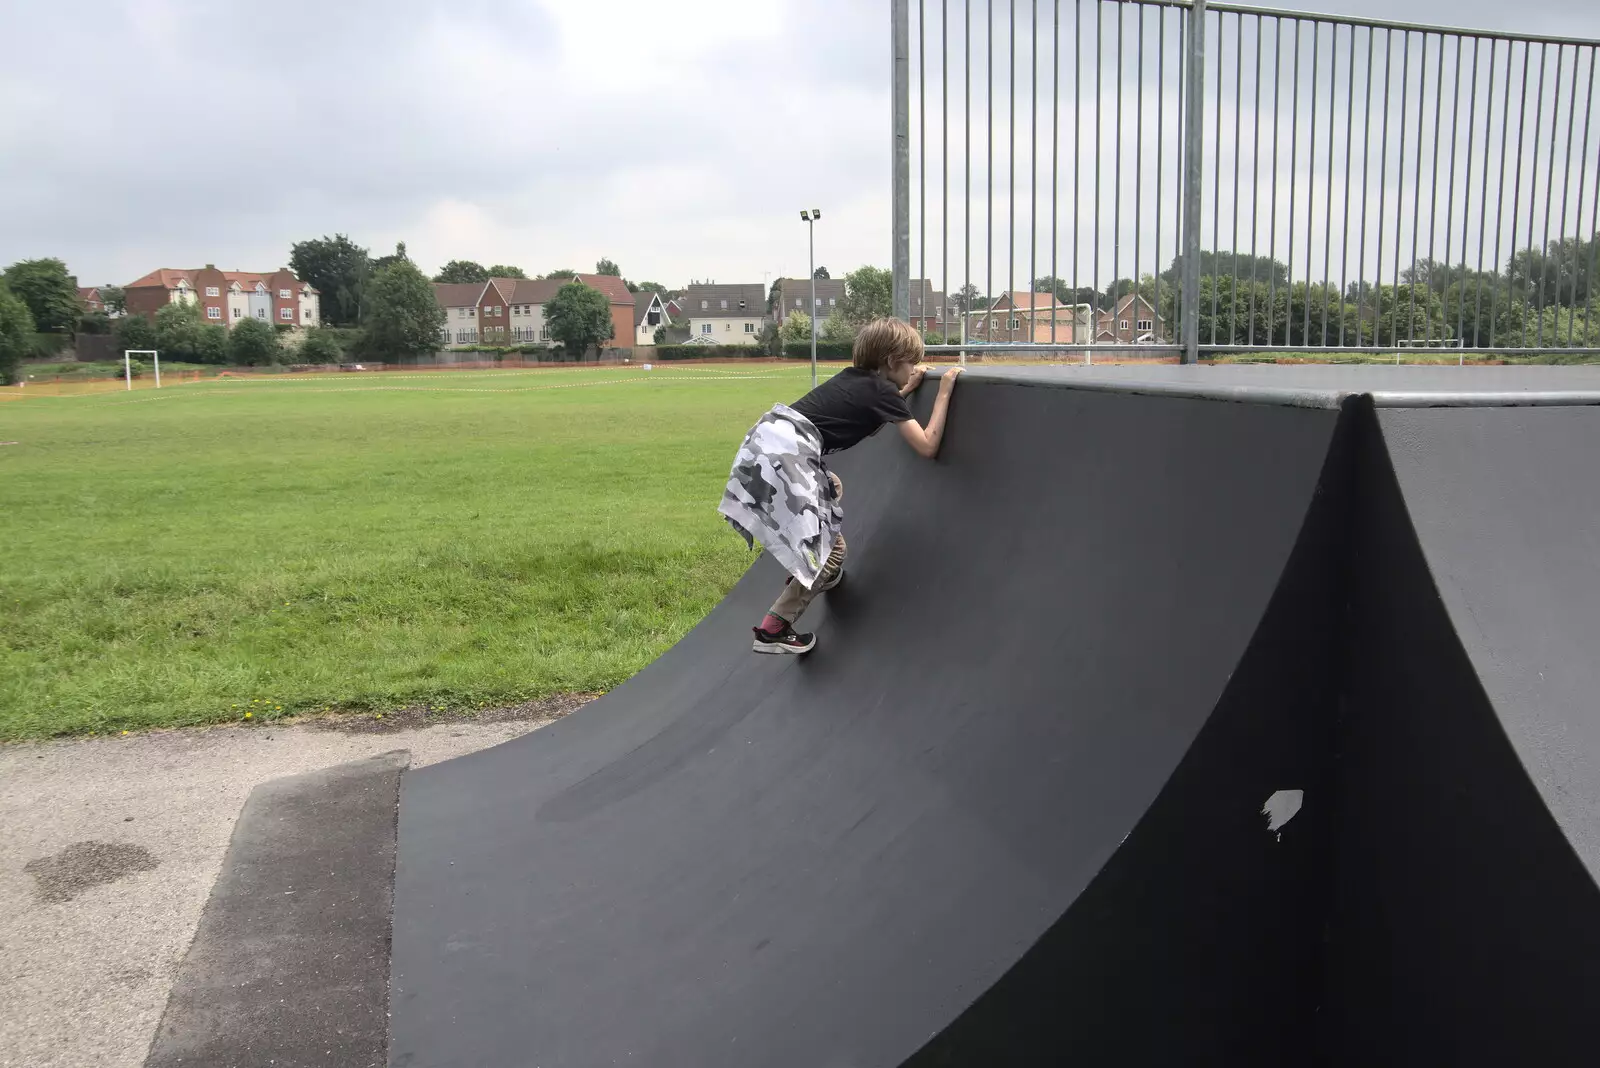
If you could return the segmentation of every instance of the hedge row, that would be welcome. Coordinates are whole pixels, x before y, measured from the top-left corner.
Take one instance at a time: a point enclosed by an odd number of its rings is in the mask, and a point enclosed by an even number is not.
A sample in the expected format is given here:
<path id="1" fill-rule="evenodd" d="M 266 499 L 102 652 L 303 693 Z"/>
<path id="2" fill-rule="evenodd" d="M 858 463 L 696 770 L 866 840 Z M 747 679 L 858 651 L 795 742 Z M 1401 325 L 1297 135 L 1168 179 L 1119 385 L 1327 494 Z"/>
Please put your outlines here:
<path id="1" fill-rule="evenodd" d="M 754 345 L 719 345 L 666 344 L 635 350 L 635 360 L 651 360 L 662 362 L 678 360 L 767 358 L 771 354 Z M 848 343 L 818 342 L 817 355 L 819 360 L 850 360 L 852 346 Z M 811 352 L 810 343 L 792 343 L 784 346 L 784 357 L 792 359 L 809 359 Z"/>

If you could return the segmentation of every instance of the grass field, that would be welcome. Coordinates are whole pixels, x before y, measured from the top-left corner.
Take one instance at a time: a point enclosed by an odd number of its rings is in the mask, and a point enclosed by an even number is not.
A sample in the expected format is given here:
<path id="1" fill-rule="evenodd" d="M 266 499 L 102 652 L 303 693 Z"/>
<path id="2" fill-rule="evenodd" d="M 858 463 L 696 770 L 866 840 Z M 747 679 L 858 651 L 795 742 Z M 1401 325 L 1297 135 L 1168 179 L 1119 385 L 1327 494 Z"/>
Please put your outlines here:
<path id="1" fill-rule="evenodd" d="M 0 454 L 0 739 L 264 718 L 325 709 L 384 709 L 421 704 L 454 710 L 616 685 L 672 644 L 724 594 L 752 559 L 714 510 L 738 437 L 771 402 L 792 400 L 809 386 L 805 367 L 619 368 L 206 380 L 157 391 L 33 398 L 0 404 Z"/>

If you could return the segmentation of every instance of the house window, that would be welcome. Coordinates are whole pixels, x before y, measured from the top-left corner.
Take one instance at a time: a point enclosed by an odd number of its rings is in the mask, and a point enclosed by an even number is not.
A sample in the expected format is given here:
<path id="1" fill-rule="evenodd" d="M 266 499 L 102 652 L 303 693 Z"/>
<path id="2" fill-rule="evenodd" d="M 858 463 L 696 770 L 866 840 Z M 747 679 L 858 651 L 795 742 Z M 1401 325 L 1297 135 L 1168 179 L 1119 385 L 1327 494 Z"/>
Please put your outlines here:
<path id="1" fill-rule="evenodd" d="M 835 306 L 836 304 L 836 298 L 829 298 L 828 303 L 830 307 Z"/>
<path id="2" fill-rule="evenodd" d="M 706 310 L 708 307 L 708 303 L 705 299 L 700 301 L 700 306 L 702 310 Z"/>
<path id="3" fill-rule="evenodd" d="M 205 295 L 209 297 L 215 297 L 219 296 L 219 287 L 211 286 L 206 288 Z"/>
<path id="4" fill-rule="evenodd" d="M 548 329 L 542 326 L 539 331 L 539 341 L 548 341 L 550 337 Z"/>
<path id="5" fill-rule="evenodd" d="M 724 325 L 725 332 L 731 332 L 731 322 L 725 322 Z"/>
<path id="6" fill-rule="evenodd" d="M 501 306 L 492 306 L 492 315 L 496 317 L 501 317 L 503 310 Z"/>
<path id="7" fill-rule="evenodd" d="M 221 308 L 214 306 L 209 306 L 207 309 L 207 317 L 210 319 L 221 319 Z"/>
<path id="8" fill-rule="evenodd" d="M 291 293 L 289 289 L 278 289 L 278 297 L 285 300 L 290 299 Z"/>
<path id="9" fill-rule="evenodd" d="M 234 306 L 231 310 L 233 320 L 234 319 L 238 319 L 242 317 L 243 313 L 243 309 Z"/>
<path id="10" fill-rule="evenodd" d="M 726 310 L 728 307 L 728 303 L 726 299 L 722 299 L 719 301 L 721 310 Z"/>
<path id="11" fill-rule="evenodd" d="M 795 298 L 794 303 L 795 307 L 798 308 L 802 307 L 802 300 L 799 298 Z"/>
<path id="12" fill-rule="evenodd" d="M 1119 320 L 1119 328 L 1125 331 L 1129 329 L 1129 320 Z"/>
<path id="13" fill-rule="evenodd" d="M 744 322 L 744 333 L 754 333 L 755 331 L 754 323 L 750 322 Z"/>
<path id="14" fill-rule="evenodd" d="M 505 327 L 501 325 L 494 328 L 496 334 L 500 336 L 504 336 L 505 332 Z"/>
<path id="15" fill-rule="evenodd" d="M 312 321 L 315 317 L 315 312 L 309 309 L 305 309 L 302 314 L 302 318 L 306 321 Z"/>
<path id="16" fill-rule="evenodd" d="M 259 307 L 255 309 L 256 318 L 265 320 L 267 318 L 266 309 L 263 307 Z"/>
<path id="17" fill-rule="evenodd" d="M 293 317 L 293 310 L 289 308 L 282 308 L 280 311 L 280 319 L 286 321 L 292 321 Z"/>
<path id="18" fill-rule="evenodd" d="M 1013 330 L 1017 330 L 1020 325 L 1020 320 L 1016 318 L 1010 318 L 1008 321 L 1008 329 Z"/>
<path id="19" fill-rule="evenodd" d="M 813 304 L 817 307 L 821 307 L 822 303 L 821 298 L 816 298 Z"/>
<path id="20" fill-rule="evenodd" d="M 1148 331 L 1153 329 L 1153 321 L 1146 319 L 1137 320 L 1137 326 L 1140 331 Z"/>
<path id="21" fill-rule="evenodd" d="M 708 323 L 702 323 L 701 332 L 704 335 L 709 335 L 712 330 L 712 324 Z"/>

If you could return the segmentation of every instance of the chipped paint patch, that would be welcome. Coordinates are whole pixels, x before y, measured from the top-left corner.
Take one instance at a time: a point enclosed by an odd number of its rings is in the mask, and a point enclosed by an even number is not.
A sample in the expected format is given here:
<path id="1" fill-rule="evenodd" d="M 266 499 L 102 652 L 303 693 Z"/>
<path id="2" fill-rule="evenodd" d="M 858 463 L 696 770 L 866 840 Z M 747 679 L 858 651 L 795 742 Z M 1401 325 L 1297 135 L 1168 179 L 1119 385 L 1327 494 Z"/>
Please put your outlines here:
<path id="1" fill-rule="evenodd" d="M 1281 829 L 1298 814 L 1303 805 L 1304 791 L 1296 789 L 1277 791 L 1266 800 L 1261 809 L 1261 814 L 1267 818 L 1269 831 L 1274 832 L 1277 839 L 1281 841 Z"/>

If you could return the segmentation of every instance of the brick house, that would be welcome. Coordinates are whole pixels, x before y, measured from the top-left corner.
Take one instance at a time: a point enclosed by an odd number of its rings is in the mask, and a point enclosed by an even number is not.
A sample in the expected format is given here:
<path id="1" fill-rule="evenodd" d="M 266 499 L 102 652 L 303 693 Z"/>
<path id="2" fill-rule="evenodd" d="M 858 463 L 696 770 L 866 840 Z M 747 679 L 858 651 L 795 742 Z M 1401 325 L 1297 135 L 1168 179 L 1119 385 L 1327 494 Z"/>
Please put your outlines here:
<path id="1" fill-rule="evenodd" d="M 198 303 L 205 321 L 231 327 L 246 318 L 254 318 L 287 327 L 302 328 L 320 324 L 319 292 L 284 267 L 270 273 L 223 271 L 210 264 L 201 269 L 158 269 L 124 287 L 126 312 L 152 318 L 160 308 L 173 303 Z"/>
<path id="2" fill-rule="evenodd" d="M 78 287 L 77 292 L 80 303 L 88 313 L 104 313 L 108 310 L 98 287 Z"/>
<path id="3" fill-rule="evenodd" d="M 529 344 L 547 344 L 551 341 L 545 317 L 545 306 L 570 279 L 543 279 L 535 280 L 496 278 L 480 283 L 433 283 L 435 295 L 447 318 L 440 337 L 446 347 L 481 345 L 504 347 Z M 607 348 L 630 348 L 634 334 L 634 296 L 619 277 L 581 274 L 575 280 L 605 293 L 610 301 L 614 335 Z"/>
<path id="4" fill-rule="evenodd" d="M 994 343 L 1052 343 L 1052 329 L 1055 343 L 1069 344 L 1089 341 L 1092 308 L 1087 304 L 1071 305 L 1060 302 L 1052 292 L 1016 291 L 1002 294 L 987 310 L 973 312 L 969 317 L 968 337 L 974 341 Z"/>
<path id="5" fill-rule="evenodd" d="M 1131 293 L 1123 296 L 1118 302 L 1114 310 L 1099 313 L 1095 343 L 1148 344 L 1163 344 L 1166 337 L 1165 324 L 1149 301 L 1139 295 Z"/>

